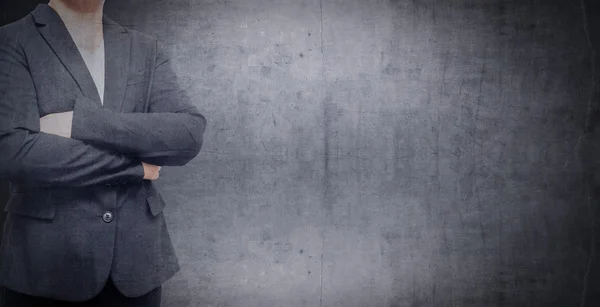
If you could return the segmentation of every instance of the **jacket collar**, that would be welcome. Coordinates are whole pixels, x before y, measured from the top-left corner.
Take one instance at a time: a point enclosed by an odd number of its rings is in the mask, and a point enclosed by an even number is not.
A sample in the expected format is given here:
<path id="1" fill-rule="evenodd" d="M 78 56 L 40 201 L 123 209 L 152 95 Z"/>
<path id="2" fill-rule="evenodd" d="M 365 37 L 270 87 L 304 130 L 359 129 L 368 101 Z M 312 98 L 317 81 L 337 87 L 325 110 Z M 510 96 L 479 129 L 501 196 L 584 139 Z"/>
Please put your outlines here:
<path id="1" fill-rule="evenodd" d="M 31 13 L 35 20 L 36 24 L 43 26 L 45 25 L 60 24 L 64 25 L 63 21 L 55 10 L 47 4 L 39 4 Z M 102 19 L 105 26 L 107 25 L 111 27 L 113 31 L 119 31 L 117 32 L 128 33 L 127 29 L 123 27 L 114 21 L 109 18 L 105 15 L 103 15 Z"/>

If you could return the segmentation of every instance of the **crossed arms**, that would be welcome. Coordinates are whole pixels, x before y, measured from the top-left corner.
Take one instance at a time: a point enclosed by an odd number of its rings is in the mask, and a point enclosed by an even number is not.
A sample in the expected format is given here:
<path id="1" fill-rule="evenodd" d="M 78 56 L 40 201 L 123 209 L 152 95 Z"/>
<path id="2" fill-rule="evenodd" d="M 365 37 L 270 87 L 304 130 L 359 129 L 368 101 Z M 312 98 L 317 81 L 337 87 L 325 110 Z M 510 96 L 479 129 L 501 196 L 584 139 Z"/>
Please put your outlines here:
<path id="1" fill-rule="evenodd" d="M 70 187 L 82 187 L 94 185 L 110 185 L 141 181 L 144 177 L 143 162 L 161 166 L 184 166 L 200 152 L 206 121 L 179 86 L 170 62 L 163 50 L 158 48 L 154 79 L 149 100 L 148 113 L 120 113 L 100 108 L 82 95 L 75 99 L 71 136 L 67 138 L 41 131 L 36 91 L 30 74 L 25 56 L 14 35 L 0 28 L 0 177 L 19 183 L 43 186 Z"/>

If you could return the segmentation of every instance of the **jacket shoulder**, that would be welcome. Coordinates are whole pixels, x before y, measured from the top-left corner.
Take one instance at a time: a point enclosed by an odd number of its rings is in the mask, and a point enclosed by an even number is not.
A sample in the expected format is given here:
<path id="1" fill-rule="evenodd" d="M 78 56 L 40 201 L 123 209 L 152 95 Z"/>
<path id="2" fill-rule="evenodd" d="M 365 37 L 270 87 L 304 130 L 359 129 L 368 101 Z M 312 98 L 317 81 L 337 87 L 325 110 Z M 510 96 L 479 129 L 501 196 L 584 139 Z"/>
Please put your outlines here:
<path id="1" fill-rule="evenodd" d="M 4 44 L 7 43 L 23 42 L 27 41 L 27 37 L 35 33 L 35 27 L 33 19 L 31 15 L 27 13 L 27 15 L 17 20 L 2 26 L 0 26 L 0 43 Z"/>

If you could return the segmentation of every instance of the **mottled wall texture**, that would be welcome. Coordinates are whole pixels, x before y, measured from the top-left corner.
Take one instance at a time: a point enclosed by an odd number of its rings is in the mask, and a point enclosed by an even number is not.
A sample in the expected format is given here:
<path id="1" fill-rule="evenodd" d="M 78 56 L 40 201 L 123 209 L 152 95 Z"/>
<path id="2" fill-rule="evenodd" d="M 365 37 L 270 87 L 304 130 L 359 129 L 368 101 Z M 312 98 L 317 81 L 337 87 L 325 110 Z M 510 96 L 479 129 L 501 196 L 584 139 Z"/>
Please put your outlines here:
<path id="1" fill-rule="evenodd" d="M 170 307 L 199 306 L 332 306 L 357 307 L 444 306 L 590 306 L 600 287 L 590 257 L 596 201 L 591 164 L 600 153 L 591 146 L 600 132 L 584 135 L 596 103 L 594 50 L 591 15 L 579 1 L 469 0 L 164 0 L 156 1 L 108 0 L 105 13 L 125 26 L 157 36 L 171 50 L 180 80 L 209 121 L 203 152 L 185 168 L 164 167 L 157 184 L 167 202 L 166 216 L 183 270 L 164 287 L 164 305 Z"/>

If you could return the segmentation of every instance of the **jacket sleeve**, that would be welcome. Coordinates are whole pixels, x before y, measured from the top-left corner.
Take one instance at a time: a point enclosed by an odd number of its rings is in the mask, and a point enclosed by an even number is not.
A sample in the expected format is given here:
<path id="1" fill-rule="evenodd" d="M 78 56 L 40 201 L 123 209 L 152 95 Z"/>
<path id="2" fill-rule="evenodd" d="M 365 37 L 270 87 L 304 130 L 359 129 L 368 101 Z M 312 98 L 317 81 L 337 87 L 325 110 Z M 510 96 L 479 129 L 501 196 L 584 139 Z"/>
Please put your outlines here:
<path id="1" fill-rule="evenodd" d="M 170 60 L 161 44 L 155 41 L 156 51 L 156 58 L 149 98 L 148 113 L 121 113 L 101 108 L 86 98 L 80 97 L 76 102 L 74 108 L 71 137 L 80 140 L 114 151 L 133 155 L 148 163 L 163 166 L 180 166 L 184 165 L 197 156 L 200 151 L 203 141 L 203 135 L 207 123 L 205 118 L 192 103 L 188 95 L 179 85 Z"/>
<path id="2" fill-rule="evenodd" d="M 41 186 L 80 187 L 95 185 L 111 185 L 142 181 L 144 176 L 143 167 L 139 159 L 101 149 L 77 140 L 40 132 L 40 120 L 36 90 L 28 66 L 25 54 L 17 39 L 16 35 L 8 32 L 5 28 L 0 28 L 0 177 L 12 182 Z"/>

